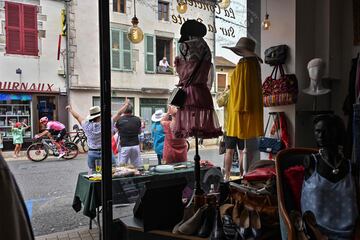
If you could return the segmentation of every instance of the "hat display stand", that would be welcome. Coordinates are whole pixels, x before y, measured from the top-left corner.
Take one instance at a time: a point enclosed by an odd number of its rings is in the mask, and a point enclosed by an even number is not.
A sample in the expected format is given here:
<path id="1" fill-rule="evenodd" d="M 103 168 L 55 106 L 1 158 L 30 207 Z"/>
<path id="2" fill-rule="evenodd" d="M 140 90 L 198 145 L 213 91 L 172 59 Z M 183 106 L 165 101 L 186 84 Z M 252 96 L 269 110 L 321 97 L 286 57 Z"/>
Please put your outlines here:
<path id="1" fill-rule="evenodd" d="M 200 172 L 200 159 L 198 143 L 198 136 L 196 132 L 195 137 L 195 154 L 194 158 L 195 166 L 194 172 L 195 176 L 195 180 L 194 197 L 194 207 L 195 211 L 204 205 L 204 192 L 202 188 L 201 189 Z"/>
<path id="2" fill-rule="evenodd" d="M 247 148 L 247 141 L 248 140 L 244 139 L 244 147 L 242 151 L 242 161 L 243 171 L 242 175 L 244 175 L 247 171 L 249 165 L 248 161 Z"/>

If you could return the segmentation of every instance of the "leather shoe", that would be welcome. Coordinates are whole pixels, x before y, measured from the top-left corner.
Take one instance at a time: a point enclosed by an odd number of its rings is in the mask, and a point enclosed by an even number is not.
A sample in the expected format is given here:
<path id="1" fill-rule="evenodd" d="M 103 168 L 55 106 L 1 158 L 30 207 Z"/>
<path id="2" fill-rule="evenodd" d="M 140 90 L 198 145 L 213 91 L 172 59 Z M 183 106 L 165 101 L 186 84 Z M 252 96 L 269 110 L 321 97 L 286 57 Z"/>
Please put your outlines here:
<path id="1" fill-rule="evenodd" d="M 215 207 L 211 206 L 209 206 L 204 213 L 203 217 L 204 217 L 203 223 L 198 233 L 198 236 L 201 237 L 209 237 L 213 228 L 214 221 L 216 212 Z"/>
<path id="2" fill-rule="evenodd" d="M 203 217 L 203 215 L 207 207 L 207 205 L 204 205 L 196 211 L 196 213 L 190 218 L 182 224 L 179 226 L 178 231 L 179 232 L 182 234 L 188 235 L 192 235 L 196 233 L 199 229 L 202 223 Z"/>
<path id="3" fill-rule="evenodd" d="M 174 233 L 179 233 L 178 229 L 180 226 L 181 225 L 190 218 L 194 215 L 194 205 L 190 205 L 190 206 L 185 208 L 184 210 L 184 214 L 182 219 L 179 223 L 175 225 L 172 231 Z"/>
<path id="4" fill-rule="evenodd" d="M 231 216 L 226 214 L 222 219 L 223 219 L 223 228 L 226 239 L 232 239 L 230 240 L 237 239 L 235 237 L 237 233 L 236 226 L 233 222 Z"/>
<path id="5" fill-rule="evenodd" d="M 215 220 L 213 226 L 213 230 L 210 237 L 210 240 L 221 240 L 225 239 L 225 235 L 223 230 L 223 226 L 220 214 L 219 208 L 216 209 L 216 213 Z"/>

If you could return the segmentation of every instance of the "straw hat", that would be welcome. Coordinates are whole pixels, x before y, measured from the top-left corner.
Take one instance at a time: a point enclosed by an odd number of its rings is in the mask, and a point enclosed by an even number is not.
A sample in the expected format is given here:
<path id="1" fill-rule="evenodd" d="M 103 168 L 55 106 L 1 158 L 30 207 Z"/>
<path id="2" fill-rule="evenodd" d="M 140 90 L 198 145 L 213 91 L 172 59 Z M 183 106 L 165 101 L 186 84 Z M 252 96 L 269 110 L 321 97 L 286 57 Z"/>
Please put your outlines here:
<path id="1" fill-rule="evenodd" d="M 226 48 L 231 50 L 236 54 L 240 56 L 244 56 L 246 57 L 250 56 L 254 56 L 258 58 L 261 63 L 263 62 L 261 58 L 254 52 L 255 50 L 255 43 L 252 39 L 245 37 L 241 37 L 238 41 L 234 47 L 223 46 L 223 48 Z"/>
<path id="2" fill-rule="evenodd" d="M 163 116 L 164 114 L 162 109 L 158 110 L 157 109 L 153 115 L 152 114 L 151 120 L 154 122 L 159 122 Z"/>
<path id="3" fill-rule="evenodd" d="M 94 106 L 90 108 L 89 111 L 90 114 L 87 116 L 87 120 L 92 120 L 100 116 L 101 114 L 101 110 L 99 106 Z"/>
<path id="4" fill-rule="evenodd" d="M 205 25 L 198 21 L 193 19 L 189 19 L 191 20 L 187 20 L 181 27 L 180 32 L 181 36 L 178 42 L 183 42 L 189 40 L 189 36 L 203 37 L 206 35 L 207 31 L 207 29 Z"/>

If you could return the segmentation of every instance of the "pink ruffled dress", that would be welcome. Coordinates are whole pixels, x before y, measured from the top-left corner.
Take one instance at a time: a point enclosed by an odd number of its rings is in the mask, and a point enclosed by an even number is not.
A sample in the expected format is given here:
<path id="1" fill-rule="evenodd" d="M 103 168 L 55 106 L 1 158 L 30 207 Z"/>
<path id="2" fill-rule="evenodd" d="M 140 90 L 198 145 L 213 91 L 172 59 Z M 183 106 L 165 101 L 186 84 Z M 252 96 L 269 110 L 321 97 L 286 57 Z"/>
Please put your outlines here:
<path id="1" fill-rule="evenodd" d="M 211 77 L 209 77 L 209 72 L 212 65 L 211 60 L 211 52 L 206 42 L 201 38 L 197 38 L 186 41 L 180 44 L 181 56 L 176 57 L 175 62 L 176 70 L 180 78 L 179 85 L 185 86 L 198 64 L 201 64 L 191 83 L 184 89 L 186 92 L 186 100 L 183 108 L 179 109 L 176 115 L 176 120 L 174 128 L 174 133 L 176 137 L 186 138 L 197 134 L 197 136 L 206 139 L 211 138 L 215 138 L 222 135 L 221 127 L 219 124 L 218 118 L 214 110 L 213 100 L 210 92 L 211 84 Z"/>

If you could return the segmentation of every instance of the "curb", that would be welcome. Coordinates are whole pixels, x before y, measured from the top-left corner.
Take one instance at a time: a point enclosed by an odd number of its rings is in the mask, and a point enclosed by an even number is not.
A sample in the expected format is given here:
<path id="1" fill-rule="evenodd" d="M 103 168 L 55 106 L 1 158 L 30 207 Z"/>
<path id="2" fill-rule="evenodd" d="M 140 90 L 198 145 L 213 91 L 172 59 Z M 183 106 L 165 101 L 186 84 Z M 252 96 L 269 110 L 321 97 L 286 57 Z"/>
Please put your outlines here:
<path id="1" fill-rule="evenodd" d="M 67 239 L 76 240 L 92 240 L 99 239 L 99 232 L 97 226 L 90 230 L 87 226 L 82 228 L 67 231 L 54 233 L 46 235 L 38 236 L 35 237 L 35 240 L 56 240 L 60 239 L 69 240 Z"/>

